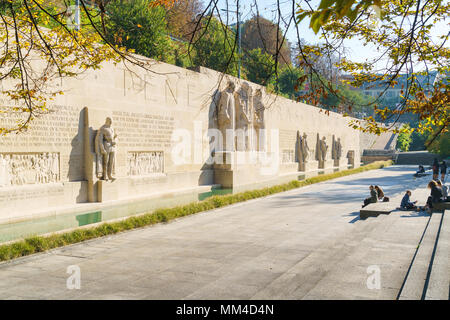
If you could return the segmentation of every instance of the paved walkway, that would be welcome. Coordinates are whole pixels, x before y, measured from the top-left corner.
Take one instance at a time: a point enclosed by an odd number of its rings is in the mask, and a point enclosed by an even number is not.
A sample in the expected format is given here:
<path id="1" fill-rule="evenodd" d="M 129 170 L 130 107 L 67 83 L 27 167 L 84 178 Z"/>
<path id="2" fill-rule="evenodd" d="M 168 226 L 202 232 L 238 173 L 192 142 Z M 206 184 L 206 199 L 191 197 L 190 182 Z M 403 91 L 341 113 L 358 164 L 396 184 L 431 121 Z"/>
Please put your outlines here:
<path id="1" fill-rule="evenodd" d="M 402 212 L 361 221 L 358 217 L 362 199 L 368 196 L 368 184 L 380 184 L 391 199 L 399 203 L 405 188 L 424 187 L 429 180 L 413 180 L 412 175 L 417 167 L 399 167 L 393 166 L 333 180 L 275 195 L 183 218 L 167 224 L 161 224 L 51 251 L 0 265 L 0 299 L 268 299 L 395 299 L 429 217 L 424 214 Z M 67 289 L 67 267 L 77 265 L 81 272 L 81 289 Z M 376 269 L 380 271 L 380 288 L 368 289 L 367 280 Z"/>

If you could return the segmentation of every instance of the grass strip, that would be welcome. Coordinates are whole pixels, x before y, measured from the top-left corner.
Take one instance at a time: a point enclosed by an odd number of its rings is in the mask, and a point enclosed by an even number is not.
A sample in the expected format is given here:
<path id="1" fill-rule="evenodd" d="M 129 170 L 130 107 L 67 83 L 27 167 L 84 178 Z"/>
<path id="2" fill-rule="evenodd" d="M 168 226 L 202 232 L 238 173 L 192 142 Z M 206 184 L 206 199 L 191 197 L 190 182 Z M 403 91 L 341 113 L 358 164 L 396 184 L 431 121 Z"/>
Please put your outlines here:
<path id="1" fill-rule="evenodd" d="M 202 201 L 176 207 L 157 209 L 152 212 L 136 216 L 132 216 L 123 220 L 115 222 L 105 222 L 95 227 L 78 229 L 64 233 L 53 234 L 49 236 L 33 236 L 16 242 L 3 245 L 0 246 L 0 261 L 4 261 L 41 252 L 60 247 L 129 230 L 143 227 L 163 222 L 167 222 L 177 218 L 197 213 L 222 207 L 236 203 L 267 196 L 324 181 L 370 170 L 382 168 L 391 165 L 393 161 L 378 161 L 361 167 L 313 177 L 300 181 L 296 180 L 283 184 L 265 188 L 243 192 L 235 194 L 213 196 Z"/>

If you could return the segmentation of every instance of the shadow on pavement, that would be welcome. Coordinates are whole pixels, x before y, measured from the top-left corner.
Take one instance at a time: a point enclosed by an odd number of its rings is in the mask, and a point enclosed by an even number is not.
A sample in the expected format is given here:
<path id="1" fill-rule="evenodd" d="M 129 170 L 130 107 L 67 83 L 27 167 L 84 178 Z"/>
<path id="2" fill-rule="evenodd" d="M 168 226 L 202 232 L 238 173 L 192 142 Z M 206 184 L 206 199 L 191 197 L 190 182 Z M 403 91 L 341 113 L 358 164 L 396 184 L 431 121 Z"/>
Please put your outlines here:
<path id="1" fill-rule="evenodd" d="M 355 211 L 348 214 L 342 216 L 345 217 L 355 217 L 355 218 L 348 222 L 352 224 L 360 220 L 359 211 Z"/>
<path id="2" fill-rule="evenodd" d="M 405 218 L 410 218 L 419 217 L 430 216 L 430 214 L 429 214 L 425 211 L 416 212 L 411 210 L 409 215 L 400 215 L 400 217 Z"/>

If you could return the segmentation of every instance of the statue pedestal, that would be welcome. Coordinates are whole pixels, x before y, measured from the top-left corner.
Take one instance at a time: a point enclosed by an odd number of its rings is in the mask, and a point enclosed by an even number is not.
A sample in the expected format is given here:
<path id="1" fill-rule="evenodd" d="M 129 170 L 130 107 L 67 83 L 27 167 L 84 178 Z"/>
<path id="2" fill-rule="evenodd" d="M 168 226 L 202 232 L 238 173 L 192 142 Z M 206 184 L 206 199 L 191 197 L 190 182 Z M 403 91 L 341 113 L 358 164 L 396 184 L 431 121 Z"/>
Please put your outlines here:
<path id="1" fill-rule="evenodd" d="M 326 160 L 322 161 L 318 161 L 319 165 L 319 169 L 323 169 L 332 168 L 334 167 L 334 160 Z"/>
<path id="2" fill-rule="evenodd" d="M 339 167 L 340 165 L 340 159 L 334 159 L 334 167 Z"/>
<path id="3" fill-rule="evenodd" d="M 319 164 L 319 168 L 324 170 L 324 174 L 331 173 L 334 171 L 334 160 L 326 160 L 320 163 Z"/>
<path id="4" fill-rule="evenodd" d="M 224 188 L 232 188 L 234 192 L 239 192 L 245 190 L 261 188 L 276 184 L 281 184 L 298 178 L 297 163 L 291 163 L 281 164 L 279 159 L 276 153 L 256 152 L 257 151 L 245 152 L 226 152 L 222 151 L 215 154 L 216 159 L 225 159 L 226 163 L 214 163 L 214 184 L 219 184 Z"/>
<path id="5" fill-rule="evenodd" d="M 302 162 L 304 163 L 299 163 L 299 171 L 303 171 L 306 172 L 310 171 L 314 171 L 318 170 L 319 166 L 318 161 L 316 160 L 309 160 L 311 161 Z"/>
<path id="6" fill-rule="evenodd" d="M 298 170 L 298 164 L 294 162 L 295 163 L 284 163 L 280 164 L 279 171 L 281 174 L 286 173 L 297 172 Z"/>
<path id="7" fill-rule="evenodd" d="M 355 168 L 355 151 L 353 150 L 349 150 L 347 155 L 347 159 L 349 166 L 350 164 L 352 168 Z M 359 165 L 358 166 L 359 168 Z"/>

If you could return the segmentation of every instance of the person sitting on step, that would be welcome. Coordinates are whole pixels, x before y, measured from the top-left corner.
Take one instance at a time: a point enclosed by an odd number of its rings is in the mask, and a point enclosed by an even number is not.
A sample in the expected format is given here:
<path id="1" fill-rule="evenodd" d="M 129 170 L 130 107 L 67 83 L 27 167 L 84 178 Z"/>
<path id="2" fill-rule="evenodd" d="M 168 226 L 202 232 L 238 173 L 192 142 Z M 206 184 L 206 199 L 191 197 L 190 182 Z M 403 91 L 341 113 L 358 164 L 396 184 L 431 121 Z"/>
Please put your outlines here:
<path id="1" fill-rule="evenodd" d="M 411 202 L 410 199 L 411 195 L 411 191 L 409 190 L 407 190 L 404 196 L 401 201 L 400 208 L 403 210 L 417 210 L 419 209 L 415 204 L 418 202 L 416 201 Z"/>
<path id="2" fill-rule="evenodd" d="M 435 180 L 431 180 L 433 181 L 430 181 L 427 187 L 431 189 L 431 193 L 427 200 L 426 204 L 424 208 L 425 209 L 430 213 L 431 213 L 433 207 L 433 203 L 443 202 L 442 201 L 443 193 L 441 188 L 440 188 Z"/>
<path id="3" fill-rule="evenodd" d="M 366 206 L 371 203 L 376 203 L 378 200 L 377 193 L 373 185 L 370 185 L 369 187 L 370 193 L 370 197 L 365 199 L 362 207 L 364 208 Z"/>
<path id="4" fill-rule="evenodd" d="M 436 180 L 437 185 L 441 188 L 443 196 L 442 195 L 442 200 L 445 202 L 450 202 L 450 197 L 448 195 L 448 187 L 444 184 L 443 184 L 440 179 Z"/>
<path id="5" fill-rule="evenodd" d="M 419 168 L 414 175 L 414 177 L 419 177 L 423 175 L 424 175 L 425 171 L 424 167 L 421 165 L 419 165 Z"/>
<path id="6" fill-rule="evenodd" d="M 383 202 L 389 202 L 389 198 L 385 196 L 385 195 L 381 187 L 377 185 L 374 186 L 374 187 L 377 193 L 378 201 Z"/>

